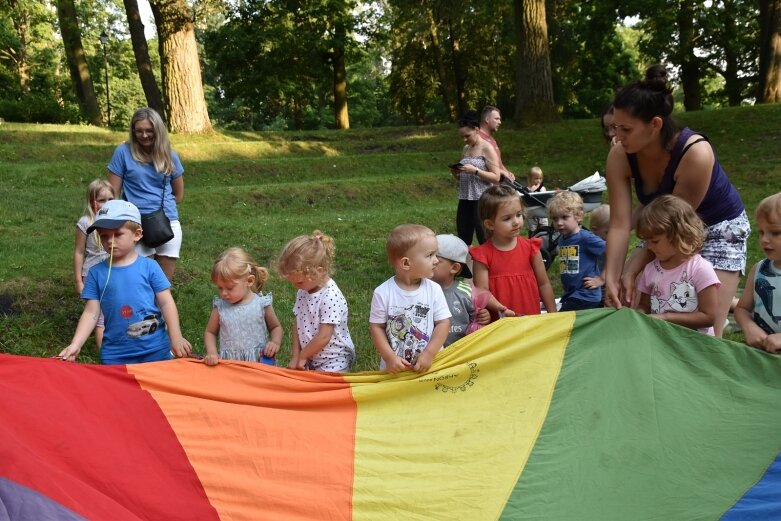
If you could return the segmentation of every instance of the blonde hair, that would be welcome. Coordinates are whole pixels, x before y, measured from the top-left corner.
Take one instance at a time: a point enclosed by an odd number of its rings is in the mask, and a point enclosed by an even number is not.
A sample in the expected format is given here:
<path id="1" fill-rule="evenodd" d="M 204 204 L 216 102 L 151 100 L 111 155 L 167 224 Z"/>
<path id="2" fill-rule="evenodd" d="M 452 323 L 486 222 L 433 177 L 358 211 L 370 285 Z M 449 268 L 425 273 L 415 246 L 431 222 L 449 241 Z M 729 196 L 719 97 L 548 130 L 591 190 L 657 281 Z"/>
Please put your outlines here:
<path id="1" fill-rule="evenodd" d="M 688 202 L 673 195 L 663 195 L 655 199 L 640 212 L 636 229 L 638 237 L 646 239 L 653 235 L 665 235 L 677 251 L 688 256 L 697 252 L 702 248 L 706 235 L 705 225 Z"/>
<path id="2" fill-rule="evenodd" d="M 598 227 L 600 228 L 609 226 L 610 214 L 610 206 L 607 204 L 602 204 L 595 209 L 591 212 L 590 221 L 590 226 L 592 229 Z"/>
<path id="3" fill-rule="evenodd" d="M 763 199 L 756 208 L 755 215 L 757 220 L 761 218 L 775 224 L 781 224 L 781 193 L 777 193 Z"/>
<path id="4" fill-rule="evenodd" d="M 311 235 L 301 235 L 289 241 L 283 249 L 277 261 L 277 271 L 284 276 L 293 273 L 299 273 L 312 279 L 317 273 L 318 269 L 322 269 L 324 279 L 333 275 L 333 261 L 335 254 L 335 246 L 333 238 L 316 229 Z"/>
<path id="5" fill-rule="evenodd" d="M 518 199 L 525 214 L 525 210 L 521 195 L 513 188 L 507 185 L 494 185 L 485 190 L 478 201 L 478 213 L 481 223 L 487 220 L 494 220 L 502 205 L 513 199 Z M 492 231 L 486 228 L 485 233 L 486 237 L 492 237 Z"/>
<path id="6" fill-rule="evenodd" d="M 527 181 L 530 180 L 531 176 L 539 174 L 541 178 L 541 180 L 544 176 L 542 169 L 538 166 L 534 166 L 529 169 L 529 170 L 527 174 Z"/>
<path id="7" fill-rule="evenodd" d="M 402 224 L 394 228 L 389 235 L 386 244 L 386 251 L 390 262 L 392 263 L 405 256 L 408 251 L 426 237 L 435 236 L 435 234 L 432 230 L 425 226 L 417 224 Z"/>
<path id="8" fill-rule="evenodd" d="M 555 194 L 548 203 L 548 213 L 552 216 L 570 213 L 579 220 L 584 216 L 584 204 L 581 196 L 576 192 L 568 190 L 564 190 Z"/>
<path id="9" fill-rule="evenodd" d="M 111 194 L 112 198 L 116 197 L 113 187 L 107 180 L 98 178 L 89 183 L 86 193 L 86 199 L 85 214 L 88 218 L 87 223 L 88 227 L 94 223 L 96 215 L 96 201 L 102 191 L 107 190 Z M 99 234 L 96 230 L 91 233 L 91 238 L 93 242 L 99 249 L 103 249 Z"/>
<path id="10" fill-rule="evenodd" d="M 130 146 L 132 157 L 137 161 L 141 163 L 151 163 L 157 172 L 163 175 L 169 175 L 175 173 L 175 168 L 172 155 L 171 145 L 166 127 L 160 115 L 153 109 L 146 107 L 136 109 L 131 119 L 128 142 Z M 145 120 L 149 121 L 152 125 L 154 133 L 154 142 L 151 153 L 148 153 L 143 150 L 138 142 L 134 132 L 136 123 Z"/>
<path id="11" fill-rule="evenodd" d="M 261 291 L 268 277 L 268 270 L 257 264 L 248 252 L 241 248 L 237 247 L 233 247 L 227 249 L 217 257 L 214 263 L 211 274 L 211 279 L 216 284 L 218 280 L 229 281 L 236 281 L 251 275 L 255 275 L 255 281 L 251 289 L 258 294 Z"/>

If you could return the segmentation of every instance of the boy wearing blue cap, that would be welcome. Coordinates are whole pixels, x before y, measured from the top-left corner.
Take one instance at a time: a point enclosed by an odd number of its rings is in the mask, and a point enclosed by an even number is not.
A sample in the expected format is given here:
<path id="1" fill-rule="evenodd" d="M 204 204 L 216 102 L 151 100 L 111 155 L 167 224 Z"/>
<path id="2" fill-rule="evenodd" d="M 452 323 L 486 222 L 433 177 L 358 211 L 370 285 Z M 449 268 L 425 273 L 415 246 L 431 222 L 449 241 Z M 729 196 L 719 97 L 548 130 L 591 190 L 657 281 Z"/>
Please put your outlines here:
<path id="1" fill-rule="evenodd" d="M 192 350 L 190 343 L 182 337 L 177 309 L 170 290 L 170 283 L 156 262 L 136 253 L 136 244 L 143 236 L 140 213 L 133 204 L 123 200 L 112 200 L 105 203 L 96 216 L 94 223 L 87 229 L 87 235 L 97 229 L 104 249 L 110 254 L 108 259 L 90 269 L 81 296 L 86 302 L 72 341 L 57 357 L 67 361 L 74 361 L 94 327 L 101 310 L 105 318 L 105 333 L 100 355 L 103 364 L 128 364 L 171 359 L 171 352 L 180 357 L 189 355 Z"/>

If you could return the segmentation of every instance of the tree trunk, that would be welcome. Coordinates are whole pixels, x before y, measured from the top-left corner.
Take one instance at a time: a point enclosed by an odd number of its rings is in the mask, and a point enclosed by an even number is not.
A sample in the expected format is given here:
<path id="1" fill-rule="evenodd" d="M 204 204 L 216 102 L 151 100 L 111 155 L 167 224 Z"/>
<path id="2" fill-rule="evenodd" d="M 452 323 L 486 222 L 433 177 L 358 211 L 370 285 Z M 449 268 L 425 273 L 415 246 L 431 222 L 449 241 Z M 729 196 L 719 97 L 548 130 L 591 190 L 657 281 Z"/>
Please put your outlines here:
<path id="1" fill-rule="evenodd" d="M 759 77 L 757 99 L 757 103 L 776 103 L 781 102 L 781 0 L 759 0 L 760 12 L 759 16 L 760 28 L 760 42 Z"/>
<path id="2" fill-rule="evenodd" d="M 514 119 L 516 127 L 526 124 L 556 120 L 558 117 L 554 103 L 551 66 L 548 41 L 545 0 L 514 0 L 515 23 L 518 36 L 516 75 L 516 105 Z"/>
<path id="3" fill-rule="evenodd" d="M 698 60 L 694 53 L 695 44 L 694 15 L 693 2 L 682 1 L 677 14 L 679 32 L 681 76 L 684 98 L 684 106 L 686 111 L 701 110 L 701 105 L 700 73 Z"/>
<path id="4" fill-rule="evenodd" d="M 73 0 L 57 0 L 57 7 L 60 29 L 64 47 L 70 71 L 71 79 L 83 114 L 90 123 L 97 126 L 103 126 L 102 115 L 99 107 L 82 43 L 75 7 Z"/>
<path id="5" fill-rule="evenodd" d="M 124 0 L 124 4 L 137 68 L 141 84 L 144 91 L 148 106 L 158 112 L 164 120 L 167 120 L 161 93 L 155 78 L 154 72 L 149 55 L 147 43 L 144 31 L 144 26 L 140 16 L 137 0 Z"/>
<path id="6" fill-rule="evenodd" d="M 348 108 L 346 70 L 345 61 L 345 47 L 346 33 L 344 25 L 340 20 L 336 20 L 334 32 L 334 46 L 332 59 L 333 63 L 334 87 L 334 101 L 335 123 L 337 129 L 350 129 Z"/>
<path id="7" fill-rule="evenodd" d="M 725 81 L 725 89 L 728 99 L 729 106 L 740 106 L 742 99 L 742 84 L 738 77 L 739 69 L 739 57 L 734 46 L 728 44 L 724 46 L 724 54 L 723 58 L 725 63 L 723 76 Z M 723 31 L 725 42 L 735 41 L 737 37 L 738 28 L 736 27 L 735 20 L 728 11 L 723 18 Z"/>
<path id="8" fill-rule="evenodd" d="M 434 20 L 431 8 L 426 8 L 426 12 L 429 29 L 429 35 L 431 43 L 431 51 L 435 59 L 440 88 L 440 93 L 450 121 L 455 121 L 456 117 L 456 112 L 454 104 L 450 97 L 445 63 L 442 55 L 441 44 L 439 37 L 438 29 Z"/>
<path id="9" fill-rule="evenodd" d="M 19 51 L 18 55 L 14 60 L 19 78 L 19 83 L 21 91 L 26 94 L 30 92 L 29 79 L 30 81 L 30 66 L 28 56 L 29 28 L 30 28 L 30 15 L 29 10 L 19 4 L 18 0 L 7 0 L 12 14 L 12 20 L 16 35 L 19 40 Z"/>
<path id="10" fill-rule="evenodd" d="M 460 37 L 455 30 L 452 18 L 448 17 L 448 26 L 450 34 L 453 67 L 456 90 L 458 114 L 462 115 L 467 111 L 465 91 L 465 76 L 462 65 L 460 43 Z"/>
<path id="11" fill-rule="evenodd" d="M 203 90 L 200 65 L 191 13 L 185 0 L 151 0 L 150 5 L 157 25 L 162 72 L 162 81 L 165 106 L 168 117 L 169 130 L 174 133 L 196 134 L 212 131 Z"/>

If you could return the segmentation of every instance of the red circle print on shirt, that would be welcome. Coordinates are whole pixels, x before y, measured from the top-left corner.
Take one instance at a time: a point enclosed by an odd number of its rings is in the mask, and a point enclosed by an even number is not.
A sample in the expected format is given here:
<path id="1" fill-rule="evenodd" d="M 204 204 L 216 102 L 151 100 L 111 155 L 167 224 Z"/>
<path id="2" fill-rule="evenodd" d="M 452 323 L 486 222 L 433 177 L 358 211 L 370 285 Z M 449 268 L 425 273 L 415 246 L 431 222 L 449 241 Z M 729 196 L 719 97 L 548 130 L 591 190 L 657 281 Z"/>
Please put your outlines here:
<path id="1" fill-rule="evenodd" d="M 120 313 L 123 318 L 129 318 L 132 316 L 133 312 L 131 307 L 126 305 L 127 306 L 122 306 Z"/>

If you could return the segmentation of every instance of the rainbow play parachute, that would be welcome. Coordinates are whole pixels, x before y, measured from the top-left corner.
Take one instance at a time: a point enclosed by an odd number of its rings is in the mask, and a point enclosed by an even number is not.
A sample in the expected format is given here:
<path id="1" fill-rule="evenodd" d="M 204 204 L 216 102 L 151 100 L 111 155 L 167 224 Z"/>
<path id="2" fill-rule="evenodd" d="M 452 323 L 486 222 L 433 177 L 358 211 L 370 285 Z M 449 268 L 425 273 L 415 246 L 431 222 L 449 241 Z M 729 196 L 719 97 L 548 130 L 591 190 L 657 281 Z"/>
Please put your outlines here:
<path id="1" fill-rule="evenodd" d="M 674 326 L 627 310 L 595 310 L 502 320 L 472 334 L 438 355 L 430 373 L 330 375 L 295 371 L 242 362 L 223 362 L 213 369 L 194 359 L 108 368 L 0 354 L 0 519 L 189 520 L 577 520 L 781 519 L 781 358 Z"/>

